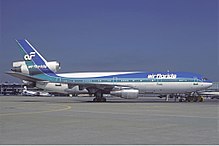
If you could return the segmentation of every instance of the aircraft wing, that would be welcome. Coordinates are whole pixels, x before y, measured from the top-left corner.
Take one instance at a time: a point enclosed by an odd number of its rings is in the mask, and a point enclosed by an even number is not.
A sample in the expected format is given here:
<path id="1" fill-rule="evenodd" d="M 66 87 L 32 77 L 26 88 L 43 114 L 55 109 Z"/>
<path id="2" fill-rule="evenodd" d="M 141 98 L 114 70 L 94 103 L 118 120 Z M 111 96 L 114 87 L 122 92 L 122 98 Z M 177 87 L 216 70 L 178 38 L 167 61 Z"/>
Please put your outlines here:
<path id="1" fill-rule="evenodd" d="M 124 88 L 128 89 L 132 88 L 132 87 L 121 85 L 122 86 L 118 85 L 111 84 L 97 83 L 76 83 L 78 84 L 72 83 L 66 83 L 71 87 L 72 85 L 72 87 L 77 85 L 78 86 L 80 87 L 78 88 L 87 89 L 99 89 L 107 91 L 112 91 L 114 89 L 124 89 Z"/>
<path id="2" fill-rule="evenodd" d="M 44 81 L 42 79 L 36 78 L 32 76 L 25 74 L 17 72 L 12 71 L 9 71 L 5 73 L 8 74 L 14 77 L 16 77 L 26 81 L 36 82 L 37 81 Z"/>
<path id="3" fill-rule="evenodd" d="M 69 84 L 71 87 L 72 85 L 72 87 L 77 85 L 81 87 L 82 88 L 91 89 L 95 89 L 93 88 L 97 89 L 106 90 L 110 91 L 115 88 L 131 88 L 128 86 L 123 86 L 125 85 L 121 86 L 112 84 L 96 83 L 77 83 L 61 82 L 64 83 Z M 33 76 L 21 73 L 19 72 L 9 71 L 5 73 L 8 74 L 14 77 L 21 78 L 19 79 L 32 82 L 41 81 L 47 81 L 36 77 L 33 77 Z"/>

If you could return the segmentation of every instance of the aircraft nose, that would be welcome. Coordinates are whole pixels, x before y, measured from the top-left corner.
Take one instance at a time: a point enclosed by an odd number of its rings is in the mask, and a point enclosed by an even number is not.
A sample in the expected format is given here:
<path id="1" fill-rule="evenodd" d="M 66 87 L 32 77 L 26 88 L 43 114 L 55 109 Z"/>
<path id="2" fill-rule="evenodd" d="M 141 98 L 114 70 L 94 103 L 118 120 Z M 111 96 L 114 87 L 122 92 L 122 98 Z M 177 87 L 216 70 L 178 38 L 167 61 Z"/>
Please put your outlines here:
<path id="1" fill-rule="evenodd" d="M 212 82 L 207 82 L 203 84 L 205 85 L 204 86 L 207 88 L 211 87 L 213 84 Z"/>

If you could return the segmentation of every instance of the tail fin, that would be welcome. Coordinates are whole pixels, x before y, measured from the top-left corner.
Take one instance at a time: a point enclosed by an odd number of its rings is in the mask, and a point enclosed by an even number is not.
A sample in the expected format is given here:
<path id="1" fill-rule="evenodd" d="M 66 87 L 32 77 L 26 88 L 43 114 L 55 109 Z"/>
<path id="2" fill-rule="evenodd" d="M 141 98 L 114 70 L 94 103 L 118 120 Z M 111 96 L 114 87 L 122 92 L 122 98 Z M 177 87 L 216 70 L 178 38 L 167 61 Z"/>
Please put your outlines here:
<path id="1" fill-rule="evenodd" d="M 49 69 L 46 63 L 47 63 L 47 62 L 35 48 L 25 39 L 26 40 L 16 40 L 21 49 L 22 54 L 28 69 L 31 75 L 32 74 L 37 74 L 41 73 L 52 74 L 54 75 L 55 73 Z"/>
<path id="2" fill-rule="evenodd" d="M 47 62 L 37 50 L 26 40 L 16 40 L 22 51 L 24 60 L 27 61 L 31 61 L 32 59 L 35 63 L 36 62 L 40 64 L 46 64 L 46 62 Z"/>

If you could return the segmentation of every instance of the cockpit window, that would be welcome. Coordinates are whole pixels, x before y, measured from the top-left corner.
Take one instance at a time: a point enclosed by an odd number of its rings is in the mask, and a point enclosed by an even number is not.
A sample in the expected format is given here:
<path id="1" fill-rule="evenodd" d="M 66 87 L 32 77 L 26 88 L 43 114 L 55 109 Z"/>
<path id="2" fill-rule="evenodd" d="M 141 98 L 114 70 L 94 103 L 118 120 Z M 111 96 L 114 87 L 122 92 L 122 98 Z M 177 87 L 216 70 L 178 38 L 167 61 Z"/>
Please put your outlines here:
<path id="1" fill-rule="evenodd" d="M 202 80 L 205 81 L 209 80 L 208 79 L 204 77 Z"/>

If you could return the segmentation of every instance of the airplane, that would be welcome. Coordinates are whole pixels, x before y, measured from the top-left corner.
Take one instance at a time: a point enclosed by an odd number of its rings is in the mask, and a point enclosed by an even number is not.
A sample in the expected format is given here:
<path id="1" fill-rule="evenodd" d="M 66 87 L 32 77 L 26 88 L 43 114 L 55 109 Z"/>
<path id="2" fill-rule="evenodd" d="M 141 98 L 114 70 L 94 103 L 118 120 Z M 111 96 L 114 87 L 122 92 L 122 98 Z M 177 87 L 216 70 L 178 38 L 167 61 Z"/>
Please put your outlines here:
<path id="1" fill-rule="evenodd" d="M 36 49 L 25 39 L 21 40 L 16 40 L 21 50 L 26 67 L 21 68 L 21 72 L 11 71 L 6 73 L 13 76 L 28 81 L 38 83 L 44 83 L 63 84 L 67 85 L 69 91 L 73 90 L 76 86 L 80 90 L 87 90 L 89 94 L 95 94 L 94 102 L 106 102 L 106 98 L 102 94 L 108 94 L 126 99 L 130 99 L 137 98 L 139 94 L 149 94 L 174 95 L 187 95 L 191 101 L 191 96 L 189 96 L 191 93 L 206 89 L 212 86 L 212 82 L 206 78 L 198 74 L 186 72 L 144 72 L 140 71 L 130 72 L 93 72 L 71 73 L 66 73 L 58 74 L 53 71 L 52 67 L 48 63 Z M 187 99 L 187 96 L 184 97 Z M 193 98 L 196 100 L 196 97 Z"/>
<path id="2" fill-rule="evenodd" d="M 36 91 L 27 90 L 27 88 L 25 85 L 24 88 L 21 94 L 21 95 L 26 96 L 52 96 L 52 95 L 46 92 Z"/>

